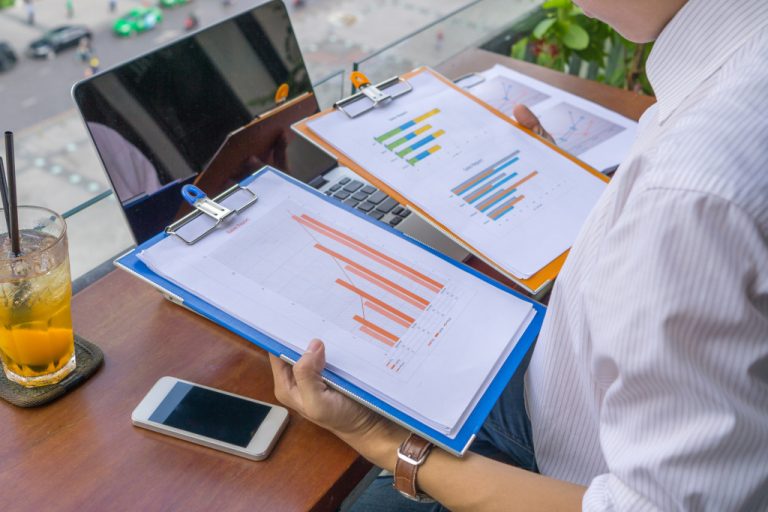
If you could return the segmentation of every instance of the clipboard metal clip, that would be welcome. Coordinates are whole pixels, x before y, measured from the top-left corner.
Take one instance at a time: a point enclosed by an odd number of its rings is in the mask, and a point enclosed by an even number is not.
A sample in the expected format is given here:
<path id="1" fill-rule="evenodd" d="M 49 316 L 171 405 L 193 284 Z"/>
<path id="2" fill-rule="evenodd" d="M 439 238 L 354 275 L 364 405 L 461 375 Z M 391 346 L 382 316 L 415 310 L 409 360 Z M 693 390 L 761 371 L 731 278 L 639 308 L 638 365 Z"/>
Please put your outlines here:
<path id="1" fill-rule="evenodd" d="M 212 200 L 198 187 L 189 184 L 182 187 L 182 195 L 189 204 L 194 207 L 195 211 L 185 216 L 165 229 L 166 233 L 177 237 L 189 245 L 194 244 L 212 232 L 228 218 L 239 213 L 253 204 L 258 200 L 258 196 L 248 188 L 237 185 L 229 189 Z M 204 215 L 214 220 L 213 224 L 190 240 L 180 233 L 181 228 L 200 216 Z M 222 201 L 240 191 L 248 194 L 244 203 L 235 208 L 229 208 L 222 205 Z"/>
<path id="2" fill-rule="evenodd" d="M 358 92 L 335 103 L 334 107 L 342 111 L 350 118 L 355 118 L 382 105 L 386 104 L 398 97 L 411 91 L 412 87 L 407 81 L 399 77 L 394 77 L 375 85 L 371 84 L 370 80 L 362 73 L 358 71 L 352 71 L 350 78 L 353 84 L 358 90 Z"/>

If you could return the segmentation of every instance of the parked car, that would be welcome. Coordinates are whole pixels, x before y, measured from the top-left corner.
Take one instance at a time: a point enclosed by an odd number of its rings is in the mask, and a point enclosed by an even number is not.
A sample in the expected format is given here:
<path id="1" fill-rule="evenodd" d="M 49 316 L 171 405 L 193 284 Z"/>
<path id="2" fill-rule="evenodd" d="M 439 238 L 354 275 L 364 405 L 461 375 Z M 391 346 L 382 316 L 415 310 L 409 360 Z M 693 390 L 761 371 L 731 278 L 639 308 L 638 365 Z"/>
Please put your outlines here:
<path id="1" fill-rule="evenodd" d="M 11 46 L 6 42 L 0 40 L 0 72 L 9 70 L 15 65 L 17 61 L 17 57 Z"/>
<path id="2" fill-rule="evenodd" d="M 31 42 L 26 53 L 31 57 L 36 58 L 49 58 L 53 57 L 58 53 L 66 49 L 77 47 L 82 39 L 86 39 L 90 41 L 92 38 L 92 33 L 87 27 L 79 25 L 63 25 L 47 32 L 40 38 Z"/>
<path id="3" fill-rule="evenodd" d="M 159 0 L 158 5 L 162 8 L 172 8 L 185 5 L 191 2 L 193 0 Z"/>
<path id="4" fill-rule="evenodd" d="M 113 30 L 116 35 L 125 37 L 130 36 L 153 29 L 158 24 L 163 21 L 162 12 L 156 7 L 136 7 L 120 18 L 114 23 Z"/>

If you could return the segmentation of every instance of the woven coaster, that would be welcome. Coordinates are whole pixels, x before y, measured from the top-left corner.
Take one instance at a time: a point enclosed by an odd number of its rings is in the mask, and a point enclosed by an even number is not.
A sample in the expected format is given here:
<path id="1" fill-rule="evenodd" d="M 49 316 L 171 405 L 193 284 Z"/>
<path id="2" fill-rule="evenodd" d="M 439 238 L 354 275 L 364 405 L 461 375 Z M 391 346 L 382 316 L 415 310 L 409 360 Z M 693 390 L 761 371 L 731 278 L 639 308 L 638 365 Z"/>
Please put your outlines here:
<path id="1" fill-rule="evenodd" d="M 75 334 L 76 367 L 64 380 L 54 385 L 31 388 L 24 387 L 7 379 L 4 372 L 0 370 L 0 398 L 20 407 L 34 407 L 48 403 L 64 395 L 77 387 L 91 376 L 102 364 L 104 357 L 100 348 L 88 341 Z"/>

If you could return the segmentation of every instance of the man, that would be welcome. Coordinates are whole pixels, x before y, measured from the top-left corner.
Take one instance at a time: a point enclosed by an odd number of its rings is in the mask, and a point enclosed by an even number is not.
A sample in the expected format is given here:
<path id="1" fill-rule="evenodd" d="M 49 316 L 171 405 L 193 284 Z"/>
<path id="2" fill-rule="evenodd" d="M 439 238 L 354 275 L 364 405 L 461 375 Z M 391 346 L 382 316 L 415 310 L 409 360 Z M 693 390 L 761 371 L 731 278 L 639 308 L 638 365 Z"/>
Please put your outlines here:
<path id="1" fill-rule="evenodd" d="M 580 0 L 585 12 L 609 23 L 631 41 L 657 41 L 646 67 L 658 101 L 642 118 L 637 142 L 582 229 L 553 291 L 549 309 L 525 379 L 525 403 L 531 421 L 528 426 L 522 397 L 504 396 L 484 428 L 482 444 L 500 443 L 497 459 L 520 460 L 512 445 L 535 451 L 535 473 L 471 453 L 461 460 L 434 449 L 416 474 L 418 488 L 452 510 L 768 510 L 768 115 L 768 10 L 762 0 Z M 406 432 L 326 387 L 318 377 L 325 360 L 322 343 L 315 341 L 294 369 L 273 358 L 277 397 L 309 419 L 329 429 L 377 465 L 392 471 Z M 528 110 L 517 109 L 520 122 L 542 133 L 542 128 Z M 377 505 L 408 510 L 408 501 L 379 496 Z"/>

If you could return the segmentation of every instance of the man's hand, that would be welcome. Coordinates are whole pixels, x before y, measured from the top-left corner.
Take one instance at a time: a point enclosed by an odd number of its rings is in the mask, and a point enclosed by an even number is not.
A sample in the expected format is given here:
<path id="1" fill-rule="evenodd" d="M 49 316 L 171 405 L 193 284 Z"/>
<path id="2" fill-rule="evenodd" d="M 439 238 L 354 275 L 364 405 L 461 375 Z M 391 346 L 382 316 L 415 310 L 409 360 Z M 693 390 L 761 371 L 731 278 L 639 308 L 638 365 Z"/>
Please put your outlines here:
<path id="1" fill-rule="evenodd" d="M 331 388 L 322 380 L 321 373 L 325 365 L 325 348 L 320 340 L 315 339 L 311 341 L 305 353 L 293 367 L 275 356 L 269 355 L 275 383 L 275 395 L 280 402 L 294 410 L 310 421 L 330 431 L 351 445 L 363 455 L 382 467 L 389 466 L 394 460 L 397 445 L 406 437 L 405 431 L 393 423 Z"/>
<path id="2" fill-rule="evenodd" d="M 532 113 L 530 109 L 527 106 L 519 104 L 514 107 L 513 112 L 515 119 L 524 127 L 532 131 L 536 134 L 544 138 L 550 142 L 556 144 L 553 138 L 543 127 L 540 121 L 536 115 Z"/>

